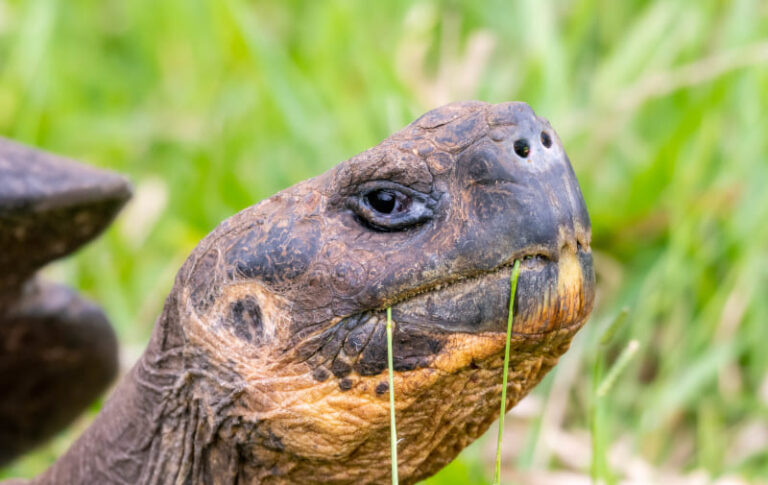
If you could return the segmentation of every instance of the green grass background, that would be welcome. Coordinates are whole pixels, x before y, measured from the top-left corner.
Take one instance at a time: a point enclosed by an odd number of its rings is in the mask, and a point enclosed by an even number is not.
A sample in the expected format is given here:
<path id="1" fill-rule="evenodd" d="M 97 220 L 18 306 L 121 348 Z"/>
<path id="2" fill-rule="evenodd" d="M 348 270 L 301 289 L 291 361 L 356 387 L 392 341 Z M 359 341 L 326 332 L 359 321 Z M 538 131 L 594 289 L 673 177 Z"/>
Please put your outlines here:
<path id="1" fill-rule="evenodd" d="M 570 466 L 547 450 L 541 431 L 548 427 L 548 396 L 567 403 L 556 428 L 568 431 L 597 429 L 595 474 L 613 482 L 623 472 L 609 462 L 608 451 L 620 440 L 652 467 L 715 477 L 734 474 L 752 482 L 768 476 L 768 448 L 758 440 L 768 429 L 768 2 L 757 0 L 660 0 L 380 1 L 248 2 L 237 0 L 0 0 L 0 134 L 128 175 L 136 186 L 136 202 L 98 242 L 48 270 L 49 276 L 77 287 L 104 307 L 114 322 L 128 358 L 141 350 L 179 266 L 195 244 L 221 220 L 287 186 L 318 173 L 375 144 L 428 109 L 455 99 L 526 100 L 559 131 L 577 173 L 592 217 L 599 295 L 594 315 L 562 365 L 535 391 L 544 404 L 517 440 L 524 449 L 504 464 L 510 470 L 562 470 Z M 488 483 L 493 467 L 482 443 L 472 447 L 429 484 Z M 86 423 L 80 423 L 37 452 L 0 471 L 0 477 L 35 475 L 51 463 Z M 596 364 L 608 368 L 632 338 L 641 348 L 595 410 L 593 371 Z M 599 334 L 624 305 L 631 310 L 609 345 L 599 345 Z"/>

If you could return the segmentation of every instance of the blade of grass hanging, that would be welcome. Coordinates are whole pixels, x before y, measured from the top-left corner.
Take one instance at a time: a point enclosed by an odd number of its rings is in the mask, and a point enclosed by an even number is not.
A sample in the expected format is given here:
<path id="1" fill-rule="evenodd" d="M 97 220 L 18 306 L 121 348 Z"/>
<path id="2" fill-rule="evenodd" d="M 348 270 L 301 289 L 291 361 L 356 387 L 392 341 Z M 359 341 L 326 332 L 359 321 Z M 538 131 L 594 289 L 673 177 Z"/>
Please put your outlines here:
<path id="1" fill-rule="evenodd" d="M 496 458 L 494 480 L 494 485 L 500 485 L 501 461 L 501 447 L 506 404 L 506 396 L 508 377 L 509 357 L 510 349 L 511 333 L 513 321 L 513 311 L 516 289 L 519 273 L 520 261 L 516 259 L 510 279 L 510 295 L 506 336 L 502 389 L 499 423 L 499 432 L 498 436 Z"/>
<path id="2" fill-rule="evenodd" d="M 639 348 L 640 345 L 638 340 L 633 339 L 629 342 L 598 387 L 596 393 L 598 398 L 605 397 L 620 374 L 628 365 Z"/>
<path id="3" fill-rule="evenodd" d="M 612 340 L 614 336 L 624 323 L 628 315 L 629 311 L 628 307 L 623 307 L 622 309 L 612 322 L 603 333 L 601 337 L 599 342 L 601 346 L 605 346 L 609 344 Z"/>
<path id="4" fill-rule="evenodd" d="M 390 431 L 391 451 L 392 485 L 398 485 L 397 445 L 397 437 L 395 413 L 394 383 L 393 379 L 392 334 L 392 327 L 391 308 L 387 308 L 387 321 L 386 325 L 387 341 L 387 356 L 388 372 L 389 394 L 390 416 Z"/>
<path id="5" fill-rule="evenodd" d="M 608 436 L 606 403 L 602 395 L 598 394 L 598 387 L 602 380 L 605 369 L 605 352 L 601 350 L 596 356 L 592 372 L 592 379 L 593 397 L 590 410 L 590 421 L 592 456 L 590 471 L 593 483 L 613 483 L 615 480 L 607 459 L 607 446 Z M 604 331 L 599 341 L 599 349 L 603 349 L 613 343 L 614 338 L 627 320 L 629 309 L 624 307 L 614 318 Z"/>

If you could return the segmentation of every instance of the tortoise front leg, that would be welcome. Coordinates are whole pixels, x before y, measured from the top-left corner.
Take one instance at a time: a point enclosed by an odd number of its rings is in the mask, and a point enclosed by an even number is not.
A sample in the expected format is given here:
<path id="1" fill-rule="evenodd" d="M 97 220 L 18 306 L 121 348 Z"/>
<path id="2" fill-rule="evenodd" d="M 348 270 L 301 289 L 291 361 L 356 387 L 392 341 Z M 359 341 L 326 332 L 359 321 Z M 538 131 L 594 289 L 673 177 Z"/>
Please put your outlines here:
<path id="1" fill-rule="evenodd" d="M 0 466 L 46 440 L 74 420 L 113 380 L 117 372 L 117 346 L 114 333 L 104 313 L 97 307 L 67 288 L 39 281 L 33 274 L 45 264 L 70 253 L 102 232 L 130 196 L 130 187 L 124 178 L 112 173 L 91 168 L 14 143 L 0 139 Z"/>

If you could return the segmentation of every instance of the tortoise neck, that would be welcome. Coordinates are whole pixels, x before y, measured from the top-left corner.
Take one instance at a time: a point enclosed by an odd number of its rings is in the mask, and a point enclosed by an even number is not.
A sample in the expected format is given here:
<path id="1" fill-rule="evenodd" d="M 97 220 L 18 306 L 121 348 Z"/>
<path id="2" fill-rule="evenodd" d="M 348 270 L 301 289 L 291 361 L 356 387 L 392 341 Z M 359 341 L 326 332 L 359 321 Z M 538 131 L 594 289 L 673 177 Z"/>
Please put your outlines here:
<path id="1" fill-rule="evenodd" d="M 33 483 L 42 485 L 68 483 L 136 484 L 155 483 L 150 479 L 157 469 L 165 467 L 164 461 L 175 461 L 179 459 L 176 455 L 181 451 L 173 447 L 159 451 L 158 446 L 172 437 L 161 434 L 170 427 L 169 415 L 165 408 L 172 406 L 158 385 L 146 380 L 148 359 L 145 355 L 119 384 L 93 423 L 59 460 Z"/>
<path id="2" fill-rule="evenodd" d="M 147 350 L 114 391 L 94 422 L 66 453 L 49 470 L 31 483 L 38 485 L 97 483 L 107 485 L 160 485 L 182 483 L 235 483 L 237 447 L 218 439 L 218 430 L 227 421 L 226 409 L 238 395 L 230 385 L 208 372 L 205 357 L 190 351 L 171 320 L 164 314 L 158 322 Z"/>

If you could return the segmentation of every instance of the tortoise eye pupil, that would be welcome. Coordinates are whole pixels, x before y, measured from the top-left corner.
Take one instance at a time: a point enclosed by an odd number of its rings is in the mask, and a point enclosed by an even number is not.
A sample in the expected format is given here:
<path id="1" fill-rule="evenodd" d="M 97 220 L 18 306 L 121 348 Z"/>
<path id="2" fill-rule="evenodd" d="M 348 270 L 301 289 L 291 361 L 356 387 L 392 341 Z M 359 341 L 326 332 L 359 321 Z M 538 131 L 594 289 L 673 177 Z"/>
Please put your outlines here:
<path id="1" fill-rule="evenodd" d="M 390 191 L 384 190 L 377 190 L 369 193 L 366 197 L 368 202 L 373 209 L 384 214 L 389 214 L 394 211 L 396 204 L 396 195 Z"/>

